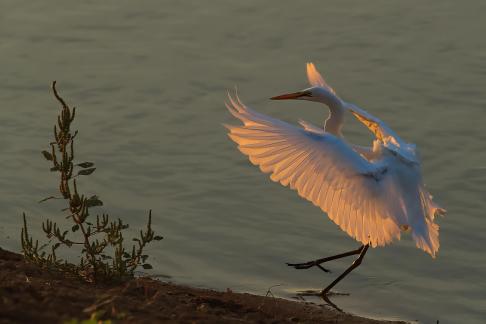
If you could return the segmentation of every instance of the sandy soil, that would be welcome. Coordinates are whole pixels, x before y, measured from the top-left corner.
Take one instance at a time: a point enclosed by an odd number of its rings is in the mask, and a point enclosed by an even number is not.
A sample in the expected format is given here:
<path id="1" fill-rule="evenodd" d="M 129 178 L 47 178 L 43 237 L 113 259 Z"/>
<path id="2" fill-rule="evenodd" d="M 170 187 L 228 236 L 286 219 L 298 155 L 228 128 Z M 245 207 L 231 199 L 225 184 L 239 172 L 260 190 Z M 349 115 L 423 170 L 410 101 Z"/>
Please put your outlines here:
<path id="1" fill-rule="evenodd" d="M 96 311 L 104 319 L 110 319 L 117 323 L 157 323 L 161 322 L 178 323 L 349 323 L 393 323 L 366 319 L 335 311 L 326 307 L 275 298 L 236 293 L 230 291 L 222 292 L 194 288 L 166 283 L 148 278 L 138 278 L 118 285 L 88 284 L 72 278 L 67 278 L 60 274 L 43 271 L 34 265 L 25 262 L 21 255 L 0 249 L 0 323 L 61 323 L 69 319 L 86 320 Z"/>

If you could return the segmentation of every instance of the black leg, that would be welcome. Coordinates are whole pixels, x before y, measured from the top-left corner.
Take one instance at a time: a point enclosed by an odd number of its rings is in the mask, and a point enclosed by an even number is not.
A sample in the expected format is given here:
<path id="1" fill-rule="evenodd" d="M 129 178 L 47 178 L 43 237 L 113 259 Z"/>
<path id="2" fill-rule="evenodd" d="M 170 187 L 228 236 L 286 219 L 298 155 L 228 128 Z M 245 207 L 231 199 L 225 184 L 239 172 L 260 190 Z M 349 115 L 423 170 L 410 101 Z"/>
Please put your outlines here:
<path id="1" fill-rule="evenodd" d="M 362 246 L 355 250 L 348 252 L 332 256 L 319 259 L 303 263 L 287 263 L 287 265 L 295 268 L 296 269 L 308 269 L 315 266 L 326 272 L 331 272 L 320 265 L 321 264 L 325 262 L 342 258 L 353 255 L 360 254 L 365 247 L 365 245 L 362 245 Z"/>
<path id="2" fill-rule="evenodd" d="M 345 270 L 342 274 L 329 285 L 324 289 L 322 290 L 321 295 L 325 297 L 330 290 L 332 288 L 347 275 L 353 270 L 358 267 L 361 263 L 369 247 L 369 244 L 365 245 L 363 245 L 360 249 L 359 256 L 352 264 L 349 268 Z"/>

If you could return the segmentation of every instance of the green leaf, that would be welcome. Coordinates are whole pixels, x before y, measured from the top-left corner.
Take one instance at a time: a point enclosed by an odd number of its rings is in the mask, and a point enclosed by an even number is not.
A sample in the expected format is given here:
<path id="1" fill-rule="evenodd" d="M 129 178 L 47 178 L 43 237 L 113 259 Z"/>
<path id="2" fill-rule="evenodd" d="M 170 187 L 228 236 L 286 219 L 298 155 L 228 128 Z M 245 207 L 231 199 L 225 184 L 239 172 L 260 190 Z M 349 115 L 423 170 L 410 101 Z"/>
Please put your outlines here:
<path id="1" fill-rule="evenodd" d="M 163 237 L 161 236 L 156 236 L 152 239 L 158 241 L 159 241 L 163 239 Z"/>
<path id="2" fill-rule="evenodd" d="M 91 168 L 87 169 L 84 169 L 79 171 L 77 175 L 89 175 L 95 171 L 97 169 L 95 168 Z"/>
<path id="3" fill-rule="evenodd" d="M 82 162 L 84 163 L 80 163 L 76 165 L 79 166 L 83 168 L 89 168 L 95 165 L 93 164 L 95 163 L 89 162 Z"/>
<path id="4" fill-rule="evenodd" d="M 46 160 L 51 161 L 53 160 L 53 158 L 52 154 L 47 151 L 46 152 L 45 150 L 41 152 L 45 158 Z"/>
<path id="5" fill-rule="evenodd" d="M 51 168 L 50 169 L 51 172 L 58 171 L 59 171 L 59 167 L 57 166 L 55 166 Z"/>
<path id="6" fill-rule="evenodd" d="M 86 203 L 87 203 L 87 207 L 103 206 L 103 202 L 97 197 L 99 196 L 94 195 L 89 198 Z"/>
<path id="7" fill-rule="evenodd" d="M 152 265 L 147 263 L 145 264 L 144 264 L 141 266 L 145 269 L 153 269 Z"/>
<path id="8" fill-rule="evenodd" d="M 79 224 L 75 224 L 72 228 L 72 232 L 76 232 L 79 228 Z"/>
<path id="9" fill-rule="evenodd" d="M 45 198 L 39 201 L 39 203 L 41 203 L 51 199 L 56 199 L 56 197 L 52 196 Z"/>
<path id="10" fill-rule="evenodd" d="M 48 243 L 45 243 L 43 244 L 38 248 L 40 252 L 41 251 L 44 250 L 48 245 Z"/>

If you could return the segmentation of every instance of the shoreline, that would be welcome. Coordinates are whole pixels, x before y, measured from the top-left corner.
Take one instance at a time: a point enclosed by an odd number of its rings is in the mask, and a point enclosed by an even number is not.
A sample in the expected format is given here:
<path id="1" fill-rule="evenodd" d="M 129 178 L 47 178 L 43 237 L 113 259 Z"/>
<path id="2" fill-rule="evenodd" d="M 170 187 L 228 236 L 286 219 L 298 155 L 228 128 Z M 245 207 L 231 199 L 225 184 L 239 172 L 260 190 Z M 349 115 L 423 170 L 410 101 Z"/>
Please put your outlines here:
<path id="1" fill-rule="evenodd" d="M 326 306 L 236 292 L 229 290 L 225 292 L 197 288 L 154 280 L 148 277 L 141 277 L 117 284 L 90 284 L 55 272 L 47 271 L 25 261 L 22 255 L 0 248 L 0 323 L 61 323 L 74 319 L 78 321 L 86 320 L 96 314 L 97 319 L 110 319 L 116 323 L 157 323 L 161 322 L 182 323 L 346 323 L 354 324 L 405 323 L 398 321 L 386 321 L 369 319 L 341 312 Z"/>

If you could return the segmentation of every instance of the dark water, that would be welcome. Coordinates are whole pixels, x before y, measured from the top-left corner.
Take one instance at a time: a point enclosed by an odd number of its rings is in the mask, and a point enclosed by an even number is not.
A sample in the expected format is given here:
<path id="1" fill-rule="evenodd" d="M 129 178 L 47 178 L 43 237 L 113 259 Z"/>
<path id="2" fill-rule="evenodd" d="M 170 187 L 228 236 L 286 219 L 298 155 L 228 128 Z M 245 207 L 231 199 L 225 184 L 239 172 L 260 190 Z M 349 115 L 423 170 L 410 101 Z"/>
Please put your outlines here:
<path id="1" fill-rule="evenodd" d="M 20 212 L 27 211 L 34 235 L 42 235 L 33 228 L 44 216 L 59 212 L 59 203 L 36 204 L 37 200 L 54 193 L 56 184 L 39 153 L 49 141 L 57 106 L 49 92 L 49 83 L 56 78 L 64 96 L 80 108 L 76 124 L 79 129 L 78 156 L 98 163 L 96 174 L 84 180 L 83 187 L 88 193 L 98 193 L 106 203 L 104 209 L 132 224 L 133 229 L 144 225 L 147 210 L 153 208 L 155 228 L 167 238 L 149 249 L 156 274 L 172 276 L 172 280 L 192 285 L 265 294 L 271 285 L 275 295 L 291 298 L 297 291 L 322 288 L 352 261 L 343 260 L 329 266 L 335 273 L 328 275 L 312 269 L 302 273 L 285 267 L 286 261 L 303 261 L 356 248 L 358 244 L 341 232 L 322 212 L 287 189 L 275 184 L 248 163 L 229 141 L 221 124 L 231 120 L 223 105 L 226 90 L 238 86 L 241 98 L 261 112 L 294 122 L 300 118 L 319 124 L 325 117 L 325 109 L 314 104 L 270 102 L 267 97 L 306 87 L 305 62 L 313 60 L 340 94 L 383 119 L 405 139 L 420 146 L 427 187 L 448 211 L 441 224 L 441 249 L 436 260 L 415 248 L 409 237 L 387 248 L 370 250 L 362 267 L 336 288 L 351 295 L 333 297 L 333 301 L 346 311 L 373 317 L 417 320 L 426 323 L 482 323 L 486 317 L 485 195 L 486 175 L 485 131 L 486 113 L 486 48 L 484 15 L 486 4 L 481 1 L 372 1 L 309 2 L 277 1 L 262 2 L 196 1 L 0 1 L 0 109 L 1 187 L 0 245 L 19 251 Z M 363 130 L 352 122 L 344 131 L 353 140 L 362 141 Z"/>

